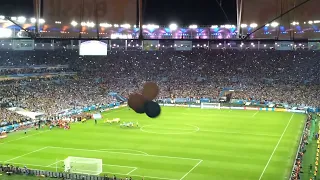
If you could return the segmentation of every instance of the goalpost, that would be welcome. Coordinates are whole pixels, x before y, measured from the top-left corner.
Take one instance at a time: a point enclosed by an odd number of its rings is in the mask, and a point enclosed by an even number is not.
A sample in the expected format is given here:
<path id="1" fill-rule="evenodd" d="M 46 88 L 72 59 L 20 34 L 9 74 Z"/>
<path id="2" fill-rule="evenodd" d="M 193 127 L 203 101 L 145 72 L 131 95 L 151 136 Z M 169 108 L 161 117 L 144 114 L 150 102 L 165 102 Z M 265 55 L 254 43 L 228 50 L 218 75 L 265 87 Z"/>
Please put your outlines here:
<path id="1" fill-rule="evenodd" d="M 64 160 L 64 164 L 65 172 L 74 173 L 85 174 L 94 175 L 98 175 L 102 173 L 102 159 L 86 158 L 78 157 L 74 157 L 70 156 Z"/>
<path id="2" fill-rule="evenodd" d="M 220 109 L 220 103 L 201 103 L 201 109 Z"/>

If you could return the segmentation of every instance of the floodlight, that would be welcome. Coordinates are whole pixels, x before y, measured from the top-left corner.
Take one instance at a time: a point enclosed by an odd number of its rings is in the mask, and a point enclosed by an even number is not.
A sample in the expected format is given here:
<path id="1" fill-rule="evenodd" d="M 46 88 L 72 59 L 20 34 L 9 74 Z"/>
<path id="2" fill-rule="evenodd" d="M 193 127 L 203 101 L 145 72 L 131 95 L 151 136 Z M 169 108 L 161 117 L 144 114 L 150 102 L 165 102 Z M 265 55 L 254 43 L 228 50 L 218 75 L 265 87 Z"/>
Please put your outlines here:
<path id="1" fill-rule="evenodd" d="M 5 16 L 2 16 L 1 14 L 0 19 L 4 20 L 2 19 L 5 19 Z"/>
<path id="2" fill-rule="evenodd" d="M 245 28 L 249 25 L 245 24 L 241 24 L 240 28 L 241 26 L 241 28 Z"/>
<path id="3" fill-rule="evenodd" d="M 212 25 L 211 28 L 218 28 L 218 26 L 216 25 Z"/>
<path id="4" fill-rule="evenodd" d="M 96 25 L 92 22 L 87 22 L 87 26 L 90 27 L 94 27 Z"/>
<path id="5" fill-rule="evenodd" d="M 79 24 L 75 21 L 72 21 L 71 24 L 73 27 L 77 26 Z"/>
<path id="6" fill-rule="evenodd" d="M 280 24 L 277 22 L 272 22 L 271 25 L 272 27 L 276 27 Z"/>
<path id="7" fill-rule="evenodd" d="M 11 20 L 16 21 L 18 19 L 15 17 L 11 17 Z"/>
<path id="8" fill-rule="evenodd" d="M 250 26 L 252 28 L 256 28 L 258 25 L 255 23 L 251 23 Z"/>
<path id="9" fill-rule="evenodd" d="M 178 27 L 177 24 L 170 24 L 169 26 L 170 30 L 174 31 L 177 30 Z"/>
<path id="10" fill-rule="evenodd" d="M 128 29 L 132 26 L 129 24 L 124 24 L 120 26 L 123 28 L 127 28 Z"/>
<path id="11" fill-rule="evenodd" d="M 32 18 L 30 19 L 31 23 L 36 23 L 36 19 L 34 18 Z"/>
<path id="12" fill-rule="evenodd" d="M 25 17 L 21 16 L 19 17 L 18 17 L 17 21 L 20 23 L 25 23 L 26 19 Z"/>
<path id="13" fill-rule="evenodd" d="M 196 25 L 190 25 L 189 28 L 192 29 L 197 29 L 199 27 Z"/>
<path id="14" fill-rule="evenodd" d="M 313 24 L 313 21 L 308 21 L 308 24 Z"/>
<path id="15" fill-rule="evenodd" d="M 45 23 L 45 20 L 43 19 L 39 19 L 39 23 L 41 24 Z"/>
<path id="16" fill-rule="evenodd" d="M 113 24 L 103 23 L 98 24 L 102 27 L 108 28 L 113 26 L 111 25 Z"/>

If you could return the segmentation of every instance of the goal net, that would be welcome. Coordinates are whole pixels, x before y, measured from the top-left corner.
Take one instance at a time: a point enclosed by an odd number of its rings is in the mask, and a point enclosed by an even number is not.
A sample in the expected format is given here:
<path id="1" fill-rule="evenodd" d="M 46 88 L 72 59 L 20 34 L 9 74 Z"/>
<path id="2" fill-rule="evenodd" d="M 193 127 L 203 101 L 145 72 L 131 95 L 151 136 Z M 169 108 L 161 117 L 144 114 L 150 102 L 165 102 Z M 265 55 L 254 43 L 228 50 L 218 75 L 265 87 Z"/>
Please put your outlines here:
<path id="1" fill-rule="evenodd" d="M 220 109 L 220 103 L 201 103 L 201 109 Z"/>
<path id="2" fill-rule="evenodd" d="M 73 173 L 86 174 L 94 175 L 98 175 L 102 173 L 102 160 L 100 159 L 88 158 L 76 157 L 72 157 L 70 156 L 64 160 L 64 164 L 65 172 Z"/>

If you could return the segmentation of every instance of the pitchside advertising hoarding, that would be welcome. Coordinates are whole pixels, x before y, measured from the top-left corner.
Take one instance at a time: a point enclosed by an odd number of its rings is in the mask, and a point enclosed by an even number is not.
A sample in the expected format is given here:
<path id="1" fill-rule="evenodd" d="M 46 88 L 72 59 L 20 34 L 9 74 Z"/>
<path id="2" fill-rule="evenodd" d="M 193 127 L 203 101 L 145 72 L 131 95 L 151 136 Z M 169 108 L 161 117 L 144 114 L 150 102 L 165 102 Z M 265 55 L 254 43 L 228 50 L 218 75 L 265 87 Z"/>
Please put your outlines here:
<path id="1" fill-rule="evenodd" d="M 192 41 L 174 41 L 175 46 L 175 50 L 178 51 L 191 51 L 192 49 Z"/>
<path id="2" fill-rule="evenodd" d="M 320 50 L 320 41 L 319 39 L 316 40 L 319 40 L 319 42 L 308 42 L 308 46 L 309 50 Z"/>
<path id="3" fill-rule="evenodd" d="M 95 22 L 96 18 L 100 23 L 122 24 L 126 23 L 131 24 L 136 24 L 137 16 L 137 0 L 43 0 L 43 18 L 48 22 L 52 22 L 59 21 L 65 24 L 69 24 L 73 21 L 80 22 Z"/>
<path id="4" fill-rule="evenodd" d="M 275 45 L 275 49 L 278 50 L 293 50 L 293 44 L 295 44 L 291 41 L 277 41 Z"/>
<path id="5" fill-rule="evenodd" d="M 12 49 L 14 50 L 18 50 L 29 51 L 34 50 L 34 40 L 13 40 L 12 43 Z"/>
<path id="6" fill-rule="evenodd" d="M 143 43 L 143 50 L 148 51 L 155 51 L 159 50 L 159 40 L 144 40 Z"/>

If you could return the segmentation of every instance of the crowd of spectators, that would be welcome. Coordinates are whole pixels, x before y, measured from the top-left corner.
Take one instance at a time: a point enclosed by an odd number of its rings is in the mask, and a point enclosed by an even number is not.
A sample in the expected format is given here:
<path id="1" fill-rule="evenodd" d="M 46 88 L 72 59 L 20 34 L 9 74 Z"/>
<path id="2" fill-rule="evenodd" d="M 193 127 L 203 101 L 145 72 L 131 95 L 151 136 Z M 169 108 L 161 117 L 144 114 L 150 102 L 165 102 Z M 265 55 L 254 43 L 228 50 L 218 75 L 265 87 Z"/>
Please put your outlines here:
<path id="1" fill-rule="evenodd" d="M 117 100 L 107 95 L 109 92 L 116 92 L 126 98 L 132 92 L 140 90 L 144 81 L 154 81 L 158 83 L 161 89 L 159 97 L 205 97 L 217 99 L 223 87 L 230 87 L 236 89 L 231 98 L 263 100 L 293 104 L 300 104 L 319 107 L 318 99 L 320 99 L 319 87 L 320 63 L 316 63 L 320 56 L 320 52 L 314 51 L 286 51 L 264 50 L 241 50 L 195 49 L 188 51 L 110 51 L 108 56 L 80 56 L 76 50 L 65 50 L 35 51 L 4 51 L 0 53 L 0 75 L 7 75 L 46 72 L 76 72 L 77 76 L 69 76 L 47 77 L 18 80 L 8 80 L 0 79 L 0 102 L 13 106 L 19 106 L 29 110 L 43 112 L 50 115 L 66 109 L 97 104 L 111 103 Z M 2 118 L 11 121 L 20 117 L 10 114 L 5 110 L 1 110 Z"/>
<path id="2" fill-rule="evenodd" d="M 313 135 L 310 132 L 312 117 L 313 116 L 309 114 L 307 118 L 307 119 L 304 131 L 303 130 L 302 138 L 298 151 L 298 152 L 293 169 L 292 176 L 291 175 L 291 180 L 299 180 L 300 178 L 300 173 L 304 173 L 302 171 L 302 162 L 304 155 L 306 151 L 306 146 L 307 146 L 309 142 L 308 141 L 309 137 Z"/>

